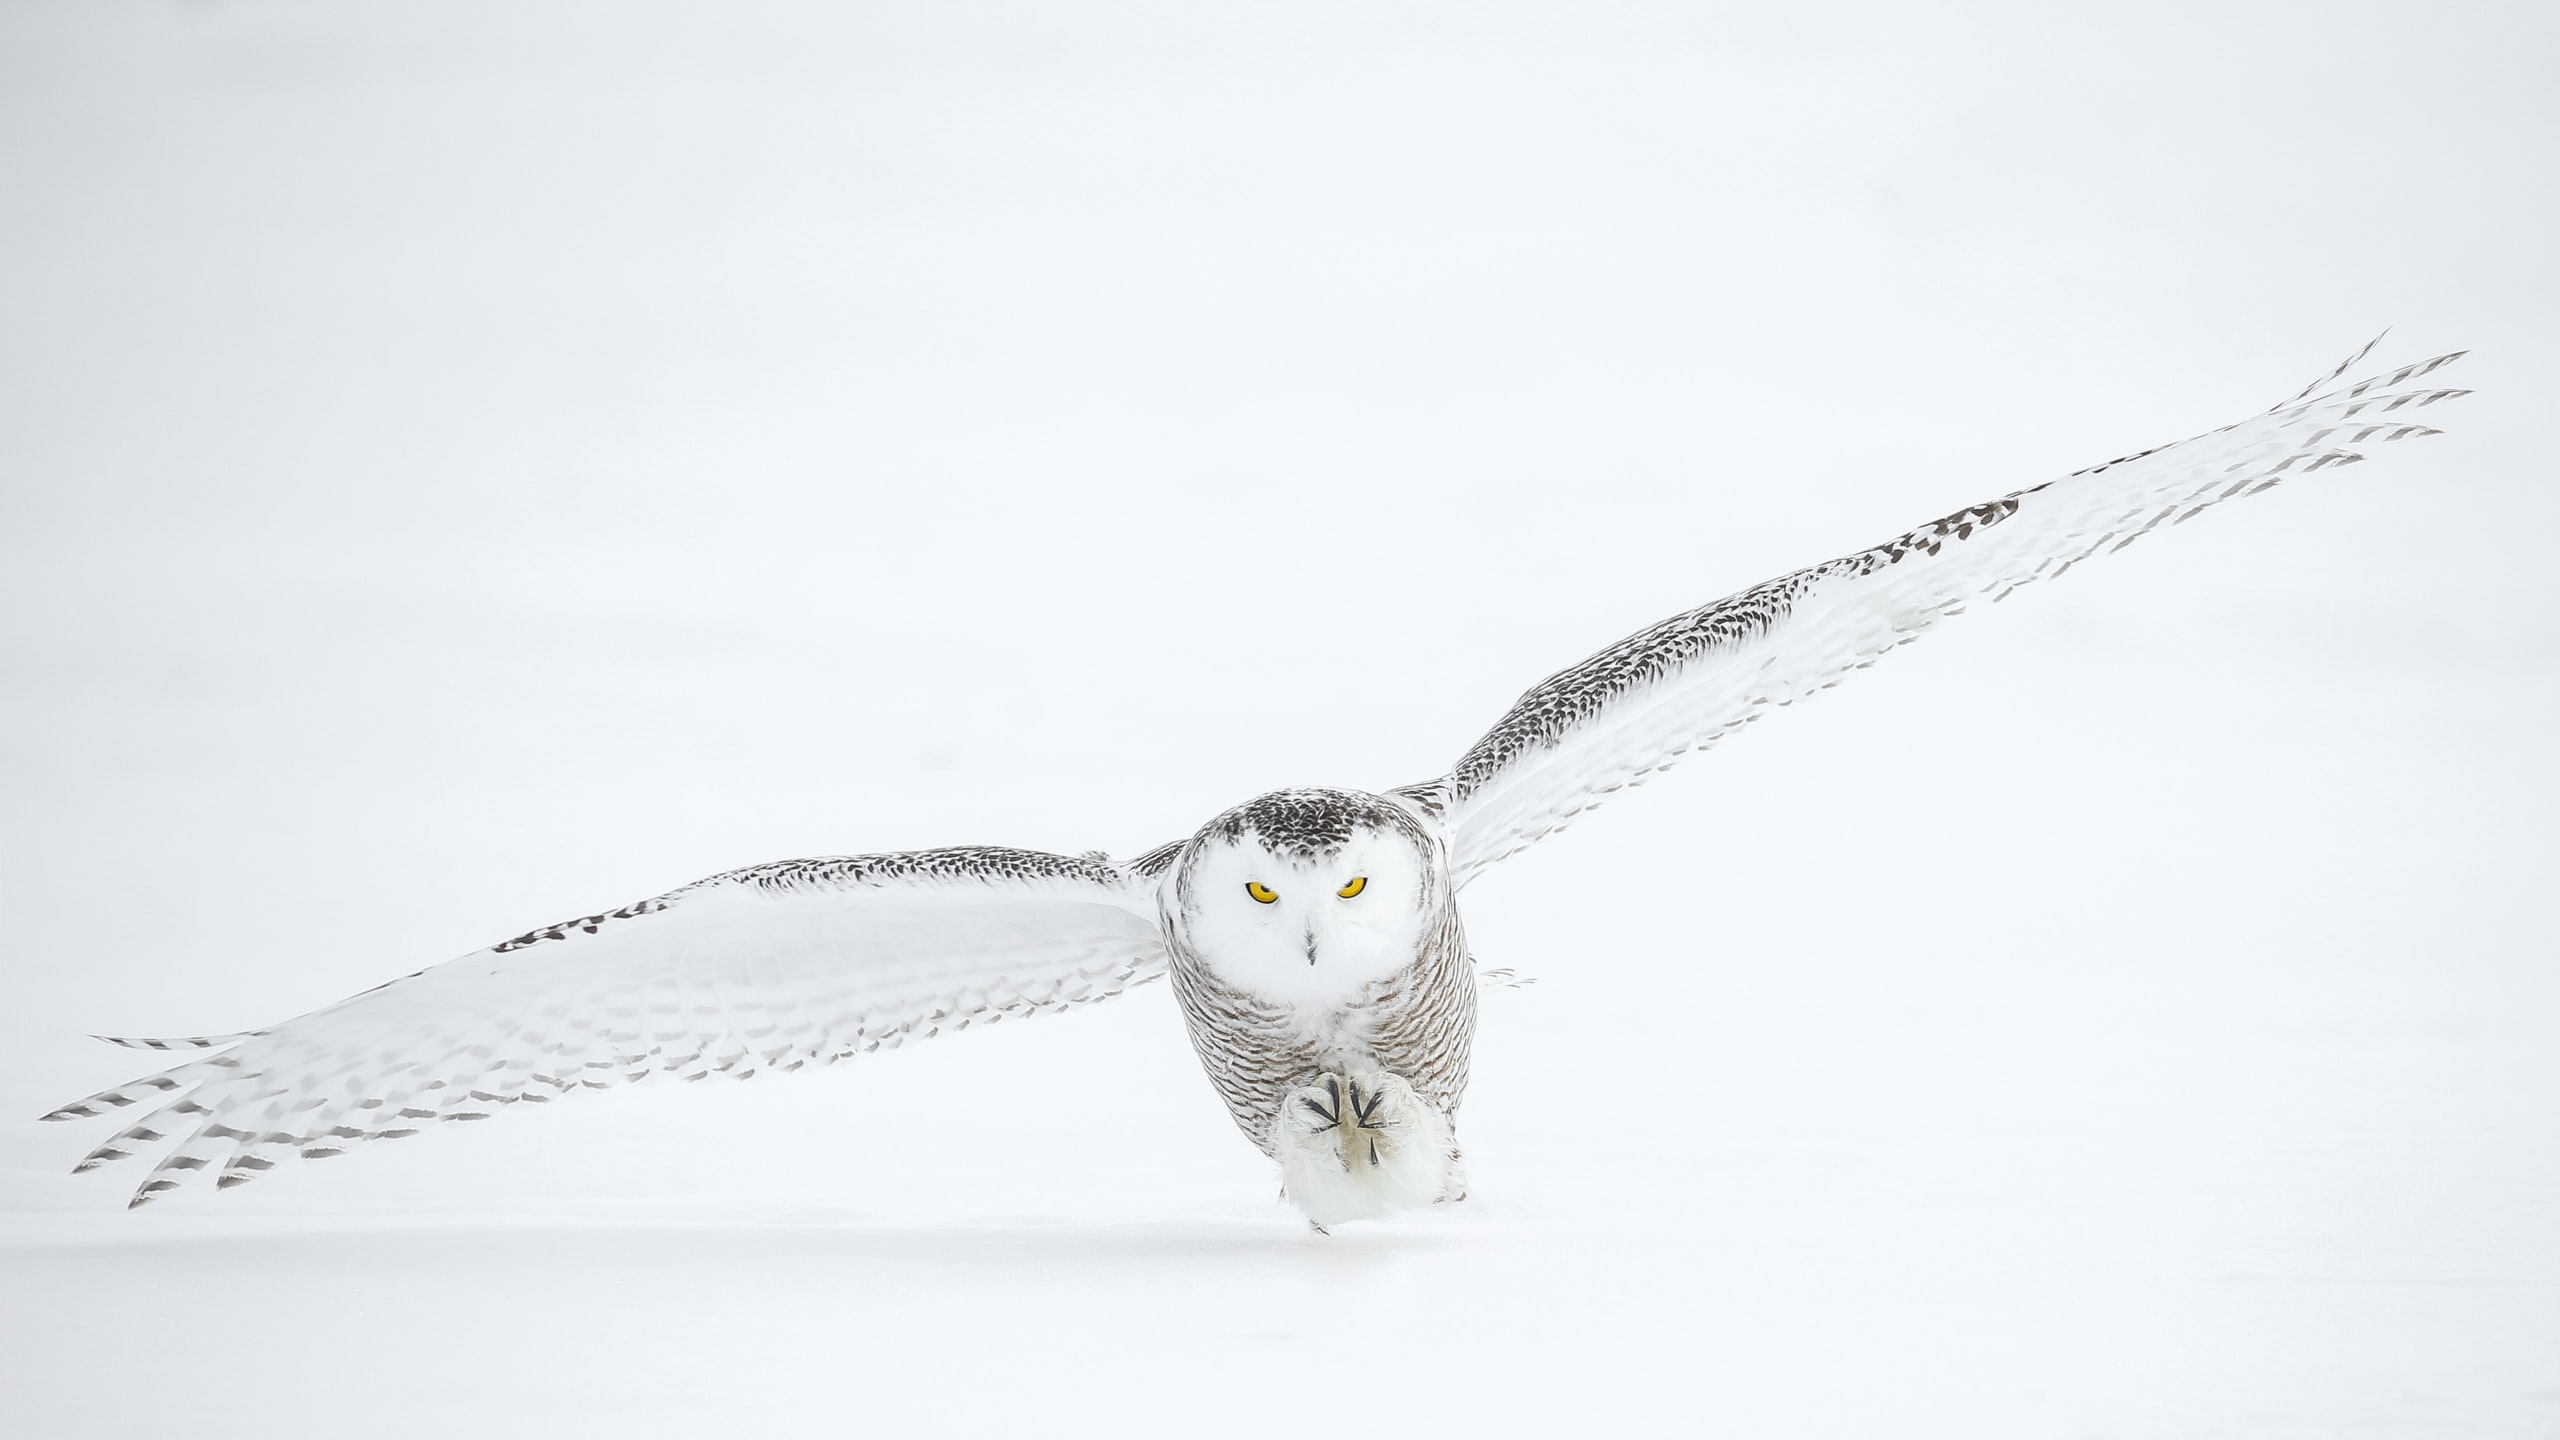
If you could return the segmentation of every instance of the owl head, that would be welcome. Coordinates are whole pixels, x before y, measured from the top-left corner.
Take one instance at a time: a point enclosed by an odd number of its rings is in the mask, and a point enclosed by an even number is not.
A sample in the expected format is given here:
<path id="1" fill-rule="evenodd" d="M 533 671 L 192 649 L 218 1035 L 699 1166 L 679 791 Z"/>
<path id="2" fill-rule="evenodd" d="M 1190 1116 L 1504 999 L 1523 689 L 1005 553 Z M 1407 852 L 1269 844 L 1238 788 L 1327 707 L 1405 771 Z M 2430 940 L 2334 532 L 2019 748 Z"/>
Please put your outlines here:
<path id="1" fill-rule="evenodd" d="M 1182 850 L 1167 896 L 1168 920 L 1179 940 L 1230 985 L 1276 1000 L 1305 1004 L 1340 998 L 1413 962 L 1450 900 L 1441 843 L 1413 807 L 1388 797 L 1332 789 L 1296 789 L 1267 793 L 1211 819 Z"/>

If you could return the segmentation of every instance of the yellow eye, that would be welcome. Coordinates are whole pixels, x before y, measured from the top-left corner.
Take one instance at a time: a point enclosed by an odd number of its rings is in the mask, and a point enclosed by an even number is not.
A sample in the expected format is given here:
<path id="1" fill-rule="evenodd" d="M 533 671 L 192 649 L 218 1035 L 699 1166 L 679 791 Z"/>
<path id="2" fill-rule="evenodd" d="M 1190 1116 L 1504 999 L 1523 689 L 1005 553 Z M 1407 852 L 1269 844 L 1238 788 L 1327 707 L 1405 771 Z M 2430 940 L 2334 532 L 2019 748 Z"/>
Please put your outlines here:
<path id="1" fill-rule="evenodd" d="M 1276 902 L 1278 893 L 1257 881 L 1249 881 L 1246 887 L 1248 894 L 1259 903 L 1267 905 Z"/>
<path id="2" fill-rule="evenodd" d="M 1361 876 L 1353 879 L 1336 893 L 1343 898 L 1353 898 L 1362 893 L 1366 884 L 1366 876 Z"/>

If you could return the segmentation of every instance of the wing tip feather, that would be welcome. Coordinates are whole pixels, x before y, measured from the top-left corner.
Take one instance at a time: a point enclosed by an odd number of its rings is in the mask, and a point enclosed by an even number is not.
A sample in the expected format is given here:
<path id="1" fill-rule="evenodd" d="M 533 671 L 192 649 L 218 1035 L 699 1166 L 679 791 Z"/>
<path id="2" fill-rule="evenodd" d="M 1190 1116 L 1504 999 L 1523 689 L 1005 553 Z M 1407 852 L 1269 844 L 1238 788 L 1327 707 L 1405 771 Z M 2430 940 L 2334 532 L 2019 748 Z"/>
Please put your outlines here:
<path id="1" fill-rule="evenodd" d="M 218 1035 L 179 1037 L 126 1037 L 97 1034 L 89 1037 L 119 1048 L 165 1051 L 221 1048 L 264 1033 L 260 1030 Z"/>

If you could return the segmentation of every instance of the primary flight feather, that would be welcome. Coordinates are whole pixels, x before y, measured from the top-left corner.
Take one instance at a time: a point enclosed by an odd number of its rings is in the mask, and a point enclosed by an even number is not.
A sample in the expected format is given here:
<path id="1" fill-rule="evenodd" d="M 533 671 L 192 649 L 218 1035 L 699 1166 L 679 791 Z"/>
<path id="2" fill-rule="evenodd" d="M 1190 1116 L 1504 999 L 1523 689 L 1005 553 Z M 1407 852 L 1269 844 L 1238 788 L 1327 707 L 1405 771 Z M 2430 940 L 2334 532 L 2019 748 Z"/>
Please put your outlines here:
<path id="1" fill-rule="evenodd" d="M 1477 982 L 1457 912 L 1457 891 L 1494 864 L 1763 714 L 1835 684 L 1974 602 L 1993 600 L 2228 500 L 2360 461 L 2376 446 L 2433 433 L 2417 413 L 2465 392 L 2428 383 L 2459 351 L 2344 382 L 2371 344 L 2292 398 L 2247 420 L 2017 491 L 1660 622 L 1535 685 L 1441 777 L 1380 795 L 1319 788 L 1261 795 L 1131 863 L 989 847 L 777 862 L 715 876 L 655 898 L 529 932 L 270 1027 L 238 1034 L 112 1042 L 183 1055 L 172 1067 L 59 1108 L 48 1121 L 112 1115 L 125 1122 L 77 1170 L 158 1154 L 129 1203 L 140 1206 L 198 1177 L 231 1188 L 280 1164 L 658 1075 L 743 1077 L 843 1059 L 951 1030 L 1099 1002 L 1170 973 L 1202 1066 L 1246 1136 L 1279 1165 L 1286 1193 L 1318 1226 L 1464 1195 L 1455 1125 L 1475 1028 Z"/>

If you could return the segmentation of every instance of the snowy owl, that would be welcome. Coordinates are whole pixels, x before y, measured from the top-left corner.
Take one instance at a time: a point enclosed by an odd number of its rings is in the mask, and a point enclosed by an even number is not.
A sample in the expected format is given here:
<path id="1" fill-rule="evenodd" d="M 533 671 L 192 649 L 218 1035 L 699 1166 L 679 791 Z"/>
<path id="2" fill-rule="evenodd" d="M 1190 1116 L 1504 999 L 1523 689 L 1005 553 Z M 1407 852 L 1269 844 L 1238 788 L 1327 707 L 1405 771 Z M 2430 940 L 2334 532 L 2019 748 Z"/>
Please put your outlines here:
<path id="1" fill-rule="evenodd" d="M 833 1062 L 985 1022 L 1088 1006 L 1168 974 L 1201 1066 L 1245 1137 L 1276 1163 L 1285 1195 L 1318 1227 L 1465 1196 L 1456 1119 L 1468 1078 L 1479 990 L 1456 899 L 1486 869 L 1767 712 L 1827 688 L 1959 612 L 2227 500 L 2357 461 L 2370 445 L 2436 433 L 2409 417 L 2462 391 L 2419 384 L 2456 354 L 2341 383 L 2371 345 L 2289 400 L 2249 420 L 2018 491 L 1663 621 L 1537 683 L 1440 777 L 1380 794 L 1312 787 L 1261 794 L 1131 862 L 990 847 L 791 860 L 733 871 L 615 909 L 539 928 L 271 1027 L 227 1035 L 111 1042 L 186 1055 L 170 1068 L 59 1108 L 50 1121 L 145 1111 L 76 1165 L 82 1172 L 170 1145 L 131 1199 L 137 1207 L 199 1176 L 227 1189 L 301 1158 L 657 1075 L 742 1077 Z"/>

